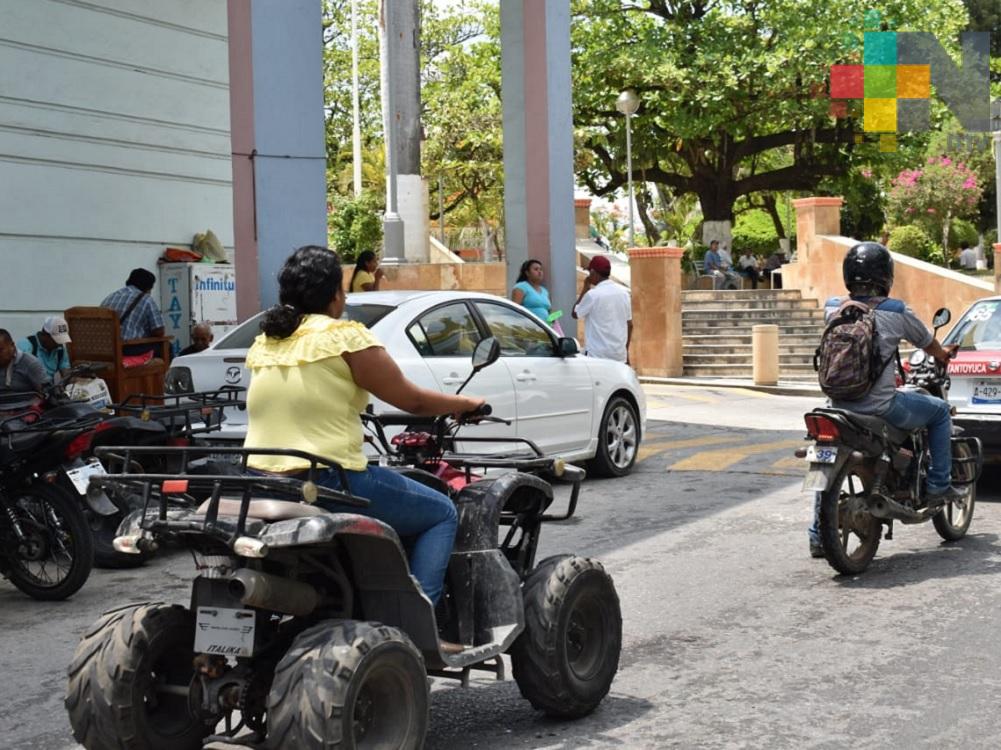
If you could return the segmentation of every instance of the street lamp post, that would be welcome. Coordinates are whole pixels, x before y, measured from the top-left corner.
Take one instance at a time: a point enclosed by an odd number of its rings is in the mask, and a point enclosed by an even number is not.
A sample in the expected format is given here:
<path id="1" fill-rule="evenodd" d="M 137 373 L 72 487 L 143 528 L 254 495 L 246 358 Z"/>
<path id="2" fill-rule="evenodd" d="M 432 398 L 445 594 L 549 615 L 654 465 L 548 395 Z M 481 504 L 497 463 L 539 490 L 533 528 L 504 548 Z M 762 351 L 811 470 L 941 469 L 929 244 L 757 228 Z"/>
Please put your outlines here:
<path id="1" fill-rule="evenodd" d="M 996 241 L 1001 243 L 1001 103 L 997 103 L 998 108 L 996 115 L 992 118 L 994 122 L 994 131 L 993 135 L 995 156 L 996 198 L 996 224 L 997 236 Z M 990 251 L 990 248 L 985 248 L 985 251 Z"/>
<path id="2" fill-rule="evenodd" d="M 632 176 L 631 132 L 631 118 L 639 108 L 640 100 L 634 91 L 628 89 L 621 92 L 616 101 L 616 107 L 619 112 L 625 115 L 626 121 L 626 163 L 628 186 L 628 247 L 634 247 L 633 183 Z"/>

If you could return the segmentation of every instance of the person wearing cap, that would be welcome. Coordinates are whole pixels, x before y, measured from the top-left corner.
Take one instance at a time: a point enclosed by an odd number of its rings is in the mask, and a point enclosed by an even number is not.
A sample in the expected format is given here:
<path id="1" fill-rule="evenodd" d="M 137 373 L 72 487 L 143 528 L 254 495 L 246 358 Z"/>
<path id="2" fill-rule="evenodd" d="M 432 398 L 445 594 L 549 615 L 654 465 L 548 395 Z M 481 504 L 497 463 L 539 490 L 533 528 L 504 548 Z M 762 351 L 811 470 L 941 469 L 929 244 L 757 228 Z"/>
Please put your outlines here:
<path id="1" fill-rule="evenodd" d="M 585 355 L 598 358 L 609 359 L 629 364 L 628 350 L 632 334 L 632 319 L 630 295 L 626 289 L 610 279 L 611 263 L 606 255 L 595 255 L 588 265 L 588 276 L 573 311 L 573 319 L 583 317 L 585 322 Z"/>
<path id="2" fill-rule="evenodd" d="M 51 316 L 45 319 L 41 330 L 34 334 L 21 339 L 17 343 L 17 348 L 21 351 L 29 354 L 38 359 L 44 368 L 49 378 L 54 380 L 57 376 L 65 374 L 71 366 L 69 353 L 66 346 L 71 340 L 69 334 L 69 327 L 65 319 L 59 316 Z"/>
<path id="3" fill-rule="evenodd" d="M 163 337 L 165 328 L 162 314 L 150 294 L 155 284 L 156 276 L 146 269 L 138 268 L 132 270 L 127 280 L 126 285 L 107 296 L 99 306 L 114 310 L 118 313 L 122 341 L 138 339 Z M 125 355 L 140 355 L 156 349 L 155 345 L 143 344 L 123 348 Z"/>

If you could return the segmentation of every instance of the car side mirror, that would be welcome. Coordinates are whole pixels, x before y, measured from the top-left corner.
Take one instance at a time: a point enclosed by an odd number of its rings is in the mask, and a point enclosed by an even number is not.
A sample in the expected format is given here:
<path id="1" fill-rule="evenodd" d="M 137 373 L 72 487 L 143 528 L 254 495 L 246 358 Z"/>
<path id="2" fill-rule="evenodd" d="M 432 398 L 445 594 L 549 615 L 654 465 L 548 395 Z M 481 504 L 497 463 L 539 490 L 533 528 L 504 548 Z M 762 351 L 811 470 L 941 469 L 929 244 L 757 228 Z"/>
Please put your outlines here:
<path id="1" fill-rule="evenodd" d="M 574 338 L 563 337 L 558 340 L 557 347 L 558 356 L 563 357 L 567 357 L 575 355 L 579 353 L 579 348 L 577 342 Z"/>
<path id="2" fill-rule="evenodd" d="M 938 329 L 949 323 L 951 319 L 951 314 L 948 308 L 941 308 L 936 311 L 932 321 L 934 328 Z"/>
<path id="3" fill-rule="evenodd" d="M 501 353 L 501 348 L 498 340 L 494 337 L 489 337 L 480 341 L 476 346 L 472 355 L 472 367 L 474 373 L 496 362 Z"/>

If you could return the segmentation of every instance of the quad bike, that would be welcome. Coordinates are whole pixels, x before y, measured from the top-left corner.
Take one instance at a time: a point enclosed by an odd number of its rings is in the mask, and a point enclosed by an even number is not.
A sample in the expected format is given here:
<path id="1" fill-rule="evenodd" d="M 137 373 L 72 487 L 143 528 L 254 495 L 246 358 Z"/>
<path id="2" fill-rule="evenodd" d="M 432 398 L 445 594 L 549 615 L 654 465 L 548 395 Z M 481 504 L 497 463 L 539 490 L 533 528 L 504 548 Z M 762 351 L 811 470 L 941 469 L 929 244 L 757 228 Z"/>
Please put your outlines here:
<path id="1" fill-rule="evenodd" d="M 184 750 L 218 742 L 285 748 L 421 748 L 428 728 L 429 675 L 468 682 L 472 669 L 504 676 L 503 653 L 511 655 L 514 676 L 524 696 L 536 707 L 555 717 L 574 718 L 591 713 L 607 694 L 618 667 L 622 617 L 612 580 L 597 561 L 559 554 L 536 563 L 534 554 L 554 491 L 540 474 L 560 472 L 577 484 L 584 473 L 521 452 L 504 466 L 502 456 L 468 457 L 434 449 L 433 458 L 469 475 L 469 483 L 449 482 L 420 466 L 404 466 L 404 455 L 388 446 L 398 469 L 445 488 L 456 504 L 460 521 L 441 602 L 435 608 L 410 574 L 403 543 L 391 527 L 362 514 L 321 510 L 318 499 L 363 510 L 368 501 L 350 494 L 347 475 L 339 467 L 307 453 L 246 448 L 176 448 L 180 460 L 224 451 L 243 463 L 253 454 L 293 454 L 311 463 L 302 476 L 123 474 L 91 477 L 91 485 L 127 487 L 142 494 L 145 506 L 124 521 L 114 545 L 122 551 L 139 551 L 171 538 L 194 552 L 197 571 L 189 607 L 156 603 L 116 608 L 104 614 L 83 637 L 70 664 L 66 704 L 75 739 L 90 750 L 130 747 Z M 474 372 L 495 361 L 500 351 L 495 340 L 486 339 L 473 354 Z M 170 497 L 207 491 L 210 497 L 196 510 L 170 509 Z M 315 481 L 324 472 L 339 472 L 343 492 L 327 489 Z M 478 479 L 471 468 L 483 460 L 491 473 Z M 127 456 L 141 456 L 147 448 L 114 448 Z M 459 652 L 441 647 L 443 638 L 465 647 Z M 438 420 L 444 433 L 455 431 L 449 420 Z M 512 470 L 523 462 L 536 474 Z M 476 421 L 490 410 L 457 421 Z"/>
<path id="2" fill-rule="evenodd" d="M 954 425 L 952 440 L 952 484 L 964 491 L 964 498 L 941 506 L 930 503 L 924 486 L 930 459 L 927 429 L 900 430 L 877 416 L 860 414 L 841 409 L 817 408 L 805 415 L 808 437 L 814 444 L 796 454 L 810 462 L 802 489 L 814 493 L 822 548 L 829 565 L 842 574 L 854 575 L 863 572 L 873 559 L 882 539 L 892 540 L 894 520 L 910 525 L 931 521 L 939 535 L 948 542 L 964 537 L 973 519 L 977 484 L 983 467 L 983 450 L 979 438 L 962 436 L 963 429 Z M 947 400 L 950 380 L 945 367 L 919 350 L 911 357 L 905 389 Z M 951 319 L 948 309 L 937 310 L 933 322 L 936 332 Z"/>

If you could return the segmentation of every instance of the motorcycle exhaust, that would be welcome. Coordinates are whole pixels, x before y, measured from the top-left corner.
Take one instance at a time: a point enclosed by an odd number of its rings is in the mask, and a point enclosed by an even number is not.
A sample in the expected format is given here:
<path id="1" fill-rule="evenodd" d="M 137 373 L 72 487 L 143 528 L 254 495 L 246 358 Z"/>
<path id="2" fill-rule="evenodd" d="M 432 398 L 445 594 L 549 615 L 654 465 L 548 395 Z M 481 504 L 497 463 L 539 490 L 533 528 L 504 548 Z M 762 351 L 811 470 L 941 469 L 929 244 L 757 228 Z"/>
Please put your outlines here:
<path id="1" fill-rule="evenodd" d="M 899 520 L 904 523 L 916 523 L 924 521 L 928 517 L 925 513 L 914 510 L 898 503 L 891 499 L 881 495 L 871 495 L 867 500 L 868 509 L 869 513 L 877 518 L 888 520 Z"/>
<path id="2" fill-rule="evenodd" d="M 244 568 L 237 571 L 230 576 L 228 587 L 231 594 L 247 606 L 279 612 L 295 616 L 304 616 L 310 614 L 318 604 L 319 596 L 315 588 L 309 584 L 270 574 L 249 570 Z"/>

